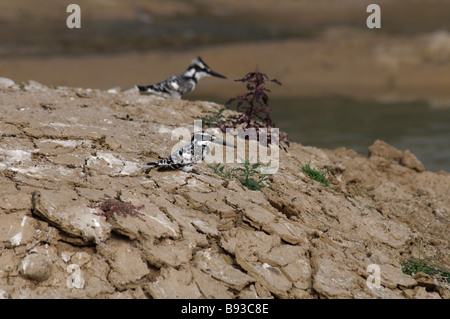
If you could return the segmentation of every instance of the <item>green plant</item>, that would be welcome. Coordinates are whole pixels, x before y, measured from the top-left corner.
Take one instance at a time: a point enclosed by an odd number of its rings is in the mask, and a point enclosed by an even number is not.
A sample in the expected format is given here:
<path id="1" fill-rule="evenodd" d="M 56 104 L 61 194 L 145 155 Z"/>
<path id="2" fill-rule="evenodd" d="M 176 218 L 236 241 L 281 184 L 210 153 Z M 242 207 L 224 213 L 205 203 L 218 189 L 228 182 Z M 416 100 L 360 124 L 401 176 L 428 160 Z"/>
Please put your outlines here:
<path id="1" fill-rule="evenodd" d="M 262 165 L 259 163 L 251 164 L 247 158 L 243 163 L 244 168 L 235 168 L 234 171 L 238 173 L 235 176 L 241 183 L 243 185 L 249 189 L 254 190 L 259 190 L 266 185 L 270 187 L 272 185 L 268 181 L 268 174 L 262 174 L 256 170 Z"/>
<path id="2" fill-rule="evenodd" d="M 226 166 L 220 166 L 220 164 L 215 164 L 217 165 L 208 165 L 208 167 L 212 169 L 216 175 L 217 175 L 226 179 L 230 179 L 234 176 L 232 174 L 232 170 L 230 171 L 226 170 L 225 167 Z"/>
<path id="3" fill-rule="evenodd" d="M 310 167 L 310 162 L 307 163 L 307 164 L 301 167 L 302 171 L 307 174 L 310 178 L 320 183 L 326 187 L 330 187 L 328 181 L 325 176 L 324 173 L 314 169 Z"/>
<path id="4" fill-rule="evenodd" d="M 244 186 L 251 190 L 260 190 L 266 186 L 272 186 L 268 180 L 270 175 L 261 173 L 257 170 L 262 164 L 258 163 L 251 164 L 247 158 L 244 162 L 241 158 L 243 167 L 235 168 L 231 170 L 226 170 L 224 166 L 219 165 L 221 164 L 212 165 L 208 165 L 216 174 L 224 178 L 229 179 L 234 178 L 238 180 Z"/>
<path id="5" fill-rule="evenodd" d="M 450 272 L 446 271 L 430 265 L 428 264 L 423 260 L 417 260 L 419 261 L 413 260 L 409 260 L 405 262 L 400 262 L 400 263 L 402 267 L 402 272 L 405 274 L 411 275 L 416 273 L 421 272 L 428 274 L 431 276 L 437 276 L 441 278 L 447 282 L 448 283 L 450 283 Z"/>
<path id="6" fill-rule="evenodd" d="M 214 111 L 204 111 L 201 113 L 210 114 L 201 118 L 202 122 L 203 125 L 209 128 L 217 127 L 218 125 L 222 125 L 226 122 L 227 118 L 226 119 L 223 113 L 226 109 L 227 108 L 222 108 Z"/>
<path id="7" fill-rule="evenodd" d="M 439 277 L 443 280 L 450 284 L 450 272 L 440 269 L 431 265 L 423 259 L 421 258 L 420 249 L 422 242 L 421 240 L 419 244 L 419 248 L 418 252 L 419 254 L 418 260 L 410 259 L 406 261 L 401 261 L 400 264 L 402 267 L 402 272 L 408 275 L 412 275 L 416 273 L 421 272 L 425 273 L 431 276 Z"/>

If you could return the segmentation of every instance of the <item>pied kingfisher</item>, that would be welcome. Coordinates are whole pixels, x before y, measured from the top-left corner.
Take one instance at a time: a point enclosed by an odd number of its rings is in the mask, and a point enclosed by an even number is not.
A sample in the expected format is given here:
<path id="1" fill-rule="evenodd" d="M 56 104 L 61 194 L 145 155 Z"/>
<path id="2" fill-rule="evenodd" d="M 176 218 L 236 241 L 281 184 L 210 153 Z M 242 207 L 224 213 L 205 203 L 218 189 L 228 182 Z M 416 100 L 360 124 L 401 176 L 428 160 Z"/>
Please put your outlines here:
<path id="1" fill-rule="evenodd" d="M 205 157 L 210 153 L 212 148 L 210 144 L 213 143 L 236 148 L 236 146 L 228 143 L 212 134 L 199 131 L 201 132 L 194 132 L 193 136 L 190 143 L 182 147 L 169 156 L 159 161 L 155 162 L 147 163 L 145 169 L 147 172 L 154 167 L 158 167 L 158 170 L 172 170 L 181 168 L 183 171 L 188 172 L 192 171 L 194 165 L 204 160 Z"/>
<path id="2" fill-rule="evenodd" d="M 146 86 L 136 86 L 141 94 L 155 94 L 164 97 L 181 99 L 181 96 L 194 90 L 199 79 L 209 76 L 213 76 L 226 79 L 226 77 L 211 70 L 207 64 L 199 57 L 198 57 L 192 61 L 186 71 L 180 74 L 172 76 L 162 81 L 152 85 Z"/>

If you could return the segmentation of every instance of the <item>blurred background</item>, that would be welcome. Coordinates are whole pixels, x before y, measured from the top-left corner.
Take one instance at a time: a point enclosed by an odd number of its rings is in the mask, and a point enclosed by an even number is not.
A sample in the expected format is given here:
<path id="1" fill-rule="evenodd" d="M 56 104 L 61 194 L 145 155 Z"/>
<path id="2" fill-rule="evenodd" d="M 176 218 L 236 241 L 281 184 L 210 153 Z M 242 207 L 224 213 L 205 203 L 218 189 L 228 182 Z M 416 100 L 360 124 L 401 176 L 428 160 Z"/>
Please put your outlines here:
<path id="1" fill-rule="evenodd" d="M 33 80 L 52 86 L 69 86 L 98 89 L 120 88 L 125 91 L 136 84 L 148 85 L 185 70 L 193 58 L 200 56 L 213 70 L 227 76 L 227 80 L 212 78 L 202 79 L 195 91 L 185 98 L 192 100 L 209 100 L 222 104 L 230 98 L 245 92 L 244 84 L 234 81 L 257 67 L 271 78 L 279 80 L 283 86 L 269 85 L 273 118 L 280 129 L 288 133 L 290 139 L 305 145 L 334 149 L 340 147 L 350 148 L 367 155 L 367 147 L 379 138 L 402 150 L 409 149 L 431 171 L 450 170 L 450 0 L 440 0 L 205 0 L 0 0 L 0 77 L 9 77 L 17 83 Z M 81 29 L 68 29 L 66 8 L 71 2 L 81 6 Z M 368 29 L 366 8 L 371 2 L 381 6 L 381 29 Z"/>

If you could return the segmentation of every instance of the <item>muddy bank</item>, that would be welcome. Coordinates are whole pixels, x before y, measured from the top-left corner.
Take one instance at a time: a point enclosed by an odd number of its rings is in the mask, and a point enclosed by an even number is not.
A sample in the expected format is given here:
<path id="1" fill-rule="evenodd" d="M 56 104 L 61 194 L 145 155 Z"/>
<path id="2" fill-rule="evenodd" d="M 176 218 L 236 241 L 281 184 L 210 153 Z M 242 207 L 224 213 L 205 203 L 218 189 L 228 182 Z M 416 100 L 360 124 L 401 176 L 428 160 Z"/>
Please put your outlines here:
<path id="1" fill-rule="evenodd" d="M 209 102 L 172 100 L 139 95 L 135 92 L 121 93 L 65 87 L 52 88 L 33 82 L 21 86 L 3 81 L 0 91 L 0 252 L 0 296 L 7 298 L 362 298 L 449 298 L 448 284 L 428 278 L 415 277 L 402 273 L 400 261 L 419 256 L 448 270 L 450 253 L 448 236 L 450 175 L 446 172 L 434 173 L 426 171 L 413 154 L 406 150 L 398 150 L 378 140 L 369 147 L 370 157 L 365 157 L 347 149 L 327 150 L 292 143 L 288 153 L 280 152 L 280 169 L 270 179 L 271 185 L 260 192 L 248 190 L 237 181 L 220 178 L 203 162 L 196 167 L 200 175 L 181 172 L 141 172 L 143 164 L 169 154 L 173 144 L 170 132 L 177 127 L 192 127 L 192 121 L 218 105 Z M 111 215 L 105 218 L 98 206 L 108 196 L 133 205 L 136 216 Z M 302 173 L 301 166 L 307 163 L 326 173 L 332 187 L 325 187 Z M 368 265 L 380 265 L 382 286 L 374 288 L 367 287 Z M 129 205 L 122 211 L 134 211 Z"/>

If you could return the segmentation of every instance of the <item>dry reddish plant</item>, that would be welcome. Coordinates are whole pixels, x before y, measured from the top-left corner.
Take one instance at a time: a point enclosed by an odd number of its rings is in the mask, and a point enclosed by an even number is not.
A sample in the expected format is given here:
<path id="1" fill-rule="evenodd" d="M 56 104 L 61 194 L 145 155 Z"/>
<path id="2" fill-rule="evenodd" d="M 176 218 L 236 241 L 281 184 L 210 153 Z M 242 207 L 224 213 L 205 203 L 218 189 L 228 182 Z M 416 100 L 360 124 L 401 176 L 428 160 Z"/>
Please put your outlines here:
<path id="1" fill-rule="evenodd" d="M 97 208 L 102 211 L 99 213 L 94 213 L 95 215 L 102 216 L 108 218 L 115 214 L 121 216 L 125 217 L 129 216 L 136 217 L 142 219 L 143 214 L 137 211 L 145 208 L 145 205 L 136 206 L 129 202 L 124 202 L 117 198 L 112 198 L 105 195 L 105 196 L 98 205 L 92 206 L 88 206 L 92 208 Z"/>

